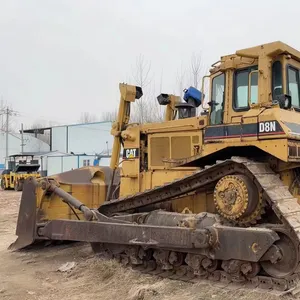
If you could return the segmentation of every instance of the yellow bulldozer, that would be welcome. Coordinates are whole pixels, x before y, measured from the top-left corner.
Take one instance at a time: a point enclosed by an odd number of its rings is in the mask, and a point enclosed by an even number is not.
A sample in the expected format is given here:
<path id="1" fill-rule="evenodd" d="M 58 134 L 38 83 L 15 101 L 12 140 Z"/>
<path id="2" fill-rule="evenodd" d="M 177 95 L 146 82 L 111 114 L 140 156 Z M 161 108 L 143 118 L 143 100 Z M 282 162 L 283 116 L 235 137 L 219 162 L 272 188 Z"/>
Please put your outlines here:
<path id="1" fill-rule="evenodd" d="M 287 291 L 296 287 L 299 281 L 300 209 L 298 202 L 300 197 L 300 52 L 281 42 L 273 42 L 237 51 L 233 54 L 224 56 L 210 68 L 210 74 L 203 78 L 202 87 L 208 79 L 210 89 L 204 106 L 204 89 L 199 91 L 191 87 L 185 91 L 183 98 L 168 94 L 161 94 L 157 98 L 160 105 L 165 105 L 165 122 L 144 124 L 130 124 L 130 105 L 143 95 L 142 88 L 125 84 L 119 84 L 121 94 L 118 117 L 111 130 L 114 140 L 113 150 L 110 167 L 87 167 L 40 179 L 30 178 L 24 183 L 16 232 L 17 239 L 10 247 L 13 251 L 47 241 L 79 241 L 88 242 L 96 253 L 103 252 L 126 265 L 134 266 L 142 272 L 149 272 L 164 277 L 195 282 L 206 280 L 237 283 L 274 290 Z"/>

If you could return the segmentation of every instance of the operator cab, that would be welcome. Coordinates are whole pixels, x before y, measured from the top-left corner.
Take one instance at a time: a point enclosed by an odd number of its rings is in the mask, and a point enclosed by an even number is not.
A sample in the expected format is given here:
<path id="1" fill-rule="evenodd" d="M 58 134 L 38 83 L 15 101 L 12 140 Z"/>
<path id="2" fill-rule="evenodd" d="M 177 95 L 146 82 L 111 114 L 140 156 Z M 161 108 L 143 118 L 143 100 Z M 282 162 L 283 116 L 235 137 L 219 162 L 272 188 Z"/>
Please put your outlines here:
<path id="1" fill-rule="evenodd" d="M 252 108 L 270 105 L 278 105 L 283 109 L 289 109 L 300 110 L 300 91 L 299 86 L 300 52 L 280 42 L 276 42 L 256 47 L 250 48 L 238 51 L 235 54 L 222 57 L 220 61 L 213 65 L 211 71 L 210 80 L 211 86 L 209 107 L 210 105 L 210 125 L 218 125 L 226 123 L 233 123 L 241 118 L 243 114 Z"/>

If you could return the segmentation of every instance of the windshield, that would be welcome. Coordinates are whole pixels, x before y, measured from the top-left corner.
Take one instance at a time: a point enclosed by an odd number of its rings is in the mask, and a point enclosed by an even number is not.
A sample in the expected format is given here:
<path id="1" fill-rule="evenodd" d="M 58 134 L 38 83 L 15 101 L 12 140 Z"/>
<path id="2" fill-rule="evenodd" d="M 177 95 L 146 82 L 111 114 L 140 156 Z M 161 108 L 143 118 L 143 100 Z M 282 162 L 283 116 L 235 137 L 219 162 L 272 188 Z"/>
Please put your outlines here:
<path id="1" fill-rule="evenodd" d="M 223 115 L 224 99 L 224 95 L 225 77 L 223 73 L 214 78 L 212 82 L 212 92 L 211 103 L 212 101 L 210 120 L 211 124 L 222 124 L 223 122 Z"/>

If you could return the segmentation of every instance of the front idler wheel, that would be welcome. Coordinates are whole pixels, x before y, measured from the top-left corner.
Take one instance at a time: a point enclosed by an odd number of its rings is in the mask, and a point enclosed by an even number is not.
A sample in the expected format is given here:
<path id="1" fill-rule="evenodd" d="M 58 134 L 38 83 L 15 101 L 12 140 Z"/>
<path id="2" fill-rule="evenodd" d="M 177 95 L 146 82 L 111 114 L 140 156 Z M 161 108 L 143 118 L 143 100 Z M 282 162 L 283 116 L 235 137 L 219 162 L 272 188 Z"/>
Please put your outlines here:
<path id="1" fill-rule="evenodd" d="M 271 247 L 269 251 L 262 257 L 261 262 L 261 266 L 266 273 L 271 276 L 277 278 L 284 278 L 294 273 L 298 265 L 299 259 L 298 247 L 291 237 L 286 234 L 287 233 L 277 231 L 278 236 L 279 235 L 280 239 L 274 243 L 274 247 Z"/>

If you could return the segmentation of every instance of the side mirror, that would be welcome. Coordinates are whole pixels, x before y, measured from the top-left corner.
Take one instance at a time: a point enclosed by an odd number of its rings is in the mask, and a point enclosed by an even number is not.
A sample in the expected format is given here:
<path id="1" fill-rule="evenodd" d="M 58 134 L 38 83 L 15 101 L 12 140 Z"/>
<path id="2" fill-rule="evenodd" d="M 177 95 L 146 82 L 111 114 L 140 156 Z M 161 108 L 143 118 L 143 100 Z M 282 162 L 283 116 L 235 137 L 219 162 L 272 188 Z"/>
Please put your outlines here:
<path id="1" fill-rule="evenodd" d="M 211 102 L 210 100 L 207 104 L 211 107 L 219 105 L 219 103 L 213 100 Z"/>

